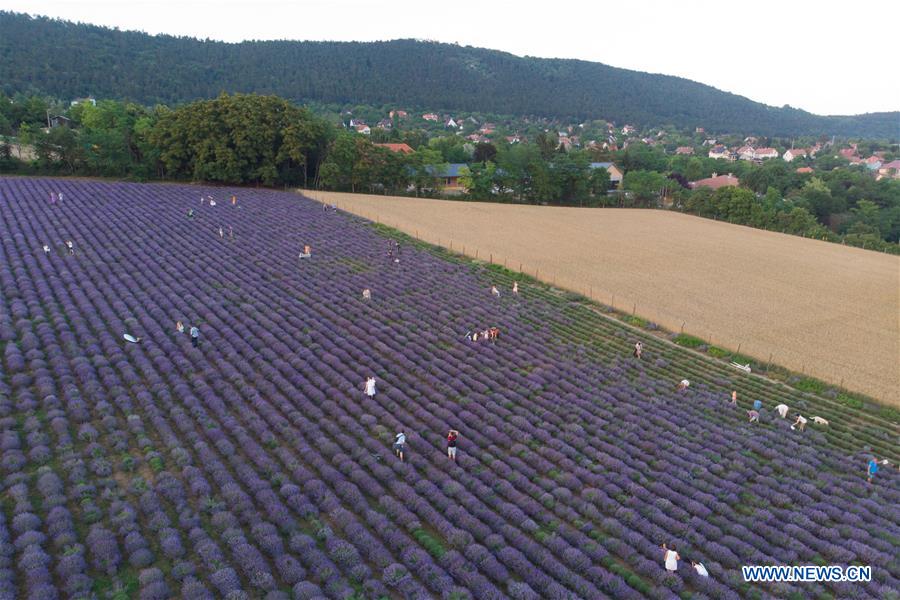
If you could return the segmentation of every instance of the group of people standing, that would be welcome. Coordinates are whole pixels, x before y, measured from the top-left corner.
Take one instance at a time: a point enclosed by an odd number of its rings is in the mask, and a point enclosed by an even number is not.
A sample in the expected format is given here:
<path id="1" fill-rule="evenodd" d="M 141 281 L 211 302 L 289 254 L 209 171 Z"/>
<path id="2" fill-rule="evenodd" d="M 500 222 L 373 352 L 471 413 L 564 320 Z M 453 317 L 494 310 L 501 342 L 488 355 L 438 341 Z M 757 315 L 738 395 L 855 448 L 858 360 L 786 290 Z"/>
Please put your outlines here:
<path id="1" fill-rule="evenodd" d="M 189 333 L 193 347 L 198 348 L 200 343 L 200 333 L 199 328 L 195 326 L 190 326 Z M 176 321 L 176 330 L 179 334 L 183 334 L 185 331 L 185 327 L 182 321 Z"/>

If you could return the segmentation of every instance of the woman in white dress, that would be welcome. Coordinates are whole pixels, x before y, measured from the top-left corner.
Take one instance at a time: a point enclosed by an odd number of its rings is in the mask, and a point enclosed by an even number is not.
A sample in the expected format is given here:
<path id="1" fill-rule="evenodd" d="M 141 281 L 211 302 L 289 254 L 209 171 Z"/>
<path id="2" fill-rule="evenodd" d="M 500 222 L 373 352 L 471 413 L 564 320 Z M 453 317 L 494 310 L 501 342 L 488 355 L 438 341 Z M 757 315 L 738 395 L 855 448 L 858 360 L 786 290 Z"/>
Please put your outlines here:
<path id="1" fill-rule="evenodd" d="M 666 544 L 663 544 L 665 566 L 666 570 L 673 572 L 677 571 L 677 561 L 680 560 L 680 556 L 677 552 L 674 545 L 669 549 Z"/>

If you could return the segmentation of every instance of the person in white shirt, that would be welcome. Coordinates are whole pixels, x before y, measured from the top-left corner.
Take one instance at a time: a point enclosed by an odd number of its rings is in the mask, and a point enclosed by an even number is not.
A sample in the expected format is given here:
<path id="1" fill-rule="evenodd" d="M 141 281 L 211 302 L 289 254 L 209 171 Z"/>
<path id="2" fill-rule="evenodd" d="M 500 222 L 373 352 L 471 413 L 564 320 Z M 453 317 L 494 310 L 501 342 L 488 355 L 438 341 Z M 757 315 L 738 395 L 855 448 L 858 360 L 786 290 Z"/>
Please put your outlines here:
<path id="1" fill-rule="evenodd" d="M 641 359 L 642 353 L 642 343 L 639 341 L 635 343 L 634 347 L 633 356 L 639 359 Z"/>
<path id="2" fill-rule="evenodd" d="M 691 562 L 696 571 L 699 575 L 704 577 L 708 577 L 709 575 L 708 571 L 702 563 L 692 560 Z"/>
<path id="3" fill-rule="evenodd" d="M 75 254 L 74 245 L 72 241 L 68 239 L 65 243 L 66 246 L 70 255 L 74 255 Z"/>
<path id="4" fill-rule="evenodd" d="M 221 238 L 224 238 L 224 230 L 220 225 L 219 230 L 219 234 Z"/>
<path id="5" fill-rule="evenodd" d="M 733 389 L 731 399 L 731 404 L 733 405 L 737 405 L 737 391 Z"/>
<path id="6" fill-rule="evenodd" d="M 405 432 L 401 431 L 396 434 L 393 448 L 396 455 L 400 458 L 401 462 L 403 462 L 404 458 L 405 443 L 406 439 Z"/>
<path id="7" fill-rule="evenodd" d="M 800 431 L 804 431 L 806 423 L 807 423 L 807 419 L 802 416 L 798 414 L 795 423 L 791 425 L 791 429 L 799 428 Z"/>
<path id="8" fill-rule="evenodd" d="M 500 292 L 496 286 L 492 286 L 491 291 L 492 295 L 493 295 L 498 298 L 500 298 Z"/>
<path id="9" fill-rule="evenodd" d="M 666 544 L 663 543 L 665 567 L 667 571 L 674 572 L 677 570 L 677 561 L 680 560 L 680 556 L 677 552 L 674 545 L 669 549 Z"/>
<path id="10" fill-rule="evenodd" d="M 45 244 L 43 246 L 43 250 L 45 254 L 50 254 L 51 250 L 49 245 Z"/>
<path id="11" fill-rule="evenodd" d="M 681 391 L 687 389 L 690 385 L 690 384 L 689 380 L 685 379 L 684 379 L 678 384 L 677 389 L 677 391 Z"/>
<path id="12" fill-rule="evenodd" d="M 362 293 L 362 296 L 364 300 L 370 300 L 371 298 L 371 292 L 369 288 L 365 288 Z"/>
<path id="13" fill-rule="evenodd" d="M 376 381 L 374 377 L 370 377 L 366 379 L 365 386 L 365 392 L 367 396 L 372 397 L 376 394 Z"/>
<path id="14" fill-rule="evenodd" d="M 518 282 L 516 281 L 513 286 L 512 291 L 514 294 L 518 294 Z"/>
<path id="15" fill-rule="evenodd" d="M 777 411 L 781 418 L 786 418 L 788 413 L 789 409 L 787 405 L 782 403 L 777 406 L 776 406 L 775 410 Z"/>

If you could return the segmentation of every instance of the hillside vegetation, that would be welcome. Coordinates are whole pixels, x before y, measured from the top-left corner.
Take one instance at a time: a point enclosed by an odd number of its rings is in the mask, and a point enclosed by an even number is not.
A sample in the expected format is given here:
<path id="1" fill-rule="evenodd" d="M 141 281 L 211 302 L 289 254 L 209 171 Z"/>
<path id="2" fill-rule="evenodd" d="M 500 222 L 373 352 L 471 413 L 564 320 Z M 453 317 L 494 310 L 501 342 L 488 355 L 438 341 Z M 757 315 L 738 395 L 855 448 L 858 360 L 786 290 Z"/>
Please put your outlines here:
<path id="1" fill-rule="evenodd" d="M 844 135 L 886 138 L 897 136 L 898 112 L 840 117 L 822 117 L 792 108 L 774 108 L 687 79 L 632 71 L 586 61 L 520 57 L 498 51 L 413 40 L 367 43 L 274 41 L 230 43 L 122 31 L 6 12 L 0 15 L 0 90 L 7 92 L 39 92 L 67 99 L 92 94 L 99 98 L 127 99 L 143 103 L 178 103 L 217 96 L 221 91 L 274 94 L 293 100 L 313 100 L 329 102 L 391 103 L 434 110 L 475 110 L 511 114 L 607 119 L 639 125 L 664 125 L 760 135 Z"/>

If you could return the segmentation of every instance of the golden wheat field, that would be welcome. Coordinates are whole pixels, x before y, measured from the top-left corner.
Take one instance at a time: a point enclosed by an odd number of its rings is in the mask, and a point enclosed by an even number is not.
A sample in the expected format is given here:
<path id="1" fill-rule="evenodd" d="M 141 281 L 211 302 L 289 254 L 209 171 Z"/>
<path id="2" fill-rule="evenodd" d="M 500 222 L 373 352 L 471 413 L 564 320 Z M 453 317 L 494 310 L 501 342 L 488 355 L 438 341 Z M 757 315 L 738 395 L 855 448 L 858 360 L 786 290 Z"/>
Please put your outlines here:
<path id="1" fill-rule="evenodd" d="M 464 202 L 354 194 L 316 192 L 310 194 L 346 210 L 399 229 L 424 240 L 515 268 L 563 288 L 592 295 L 596 300 L 636 314 L 675 331 L 684 331 L 723 347 L 778 364 L 869 395 L 900 406 L 900 257 L 704 219 L 674 212 L 639 209 L 589 209 Z"/>

